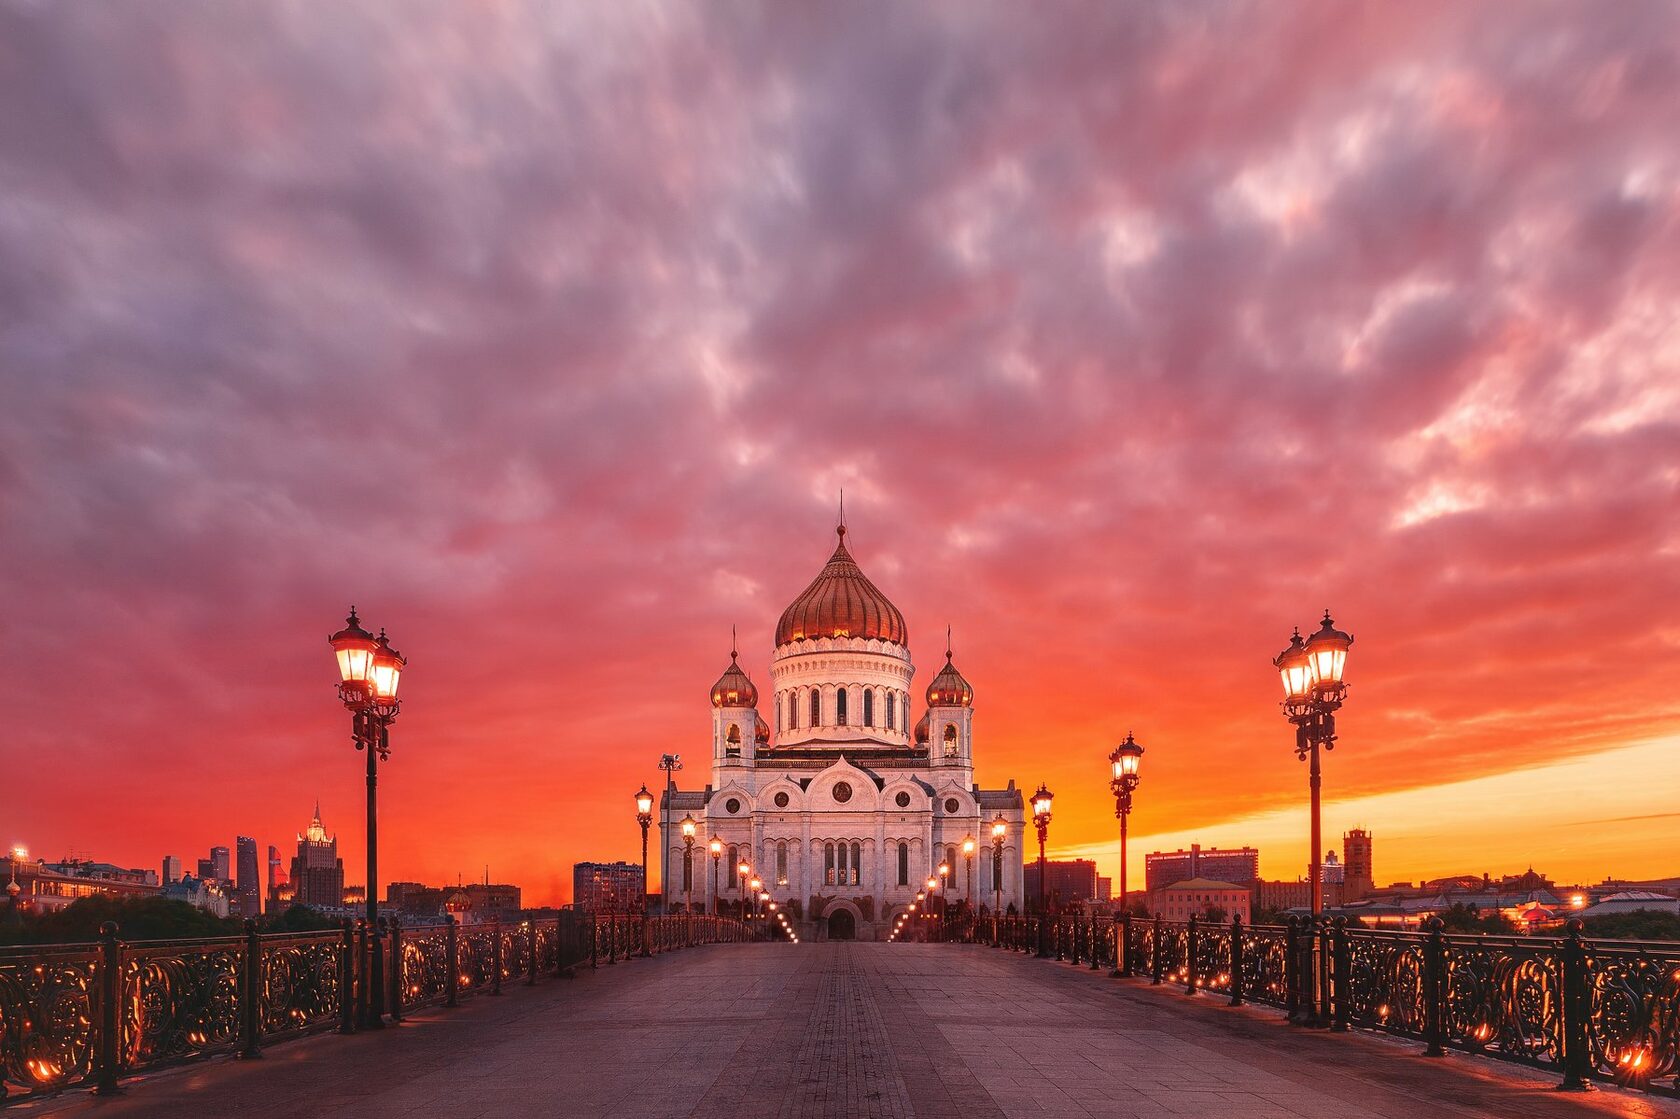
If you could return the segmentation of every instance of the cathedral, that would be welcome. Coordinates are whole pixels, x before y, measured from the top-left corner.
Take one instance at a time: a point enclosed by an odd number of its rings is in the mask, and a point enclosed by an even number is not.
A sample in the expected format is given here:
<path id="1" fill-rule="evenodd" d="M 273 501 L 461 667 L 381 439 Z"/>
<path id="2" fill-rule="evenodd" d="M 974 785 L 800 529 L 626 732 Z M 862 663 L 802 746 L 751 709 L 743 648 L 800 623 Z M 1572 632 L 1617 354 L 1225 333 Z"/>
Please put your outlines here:
<path id="1" fill-rule="evenodd" d="M 712 730 L 710 781 L 703 790 L 666 789 L 660 811 L 665 908 L 734 911 L 747 891 L 737 868 L 745 862 L 803 939 L 882 939 L 943 863 L 951 869 L 942 891 L 949 906 L 1021 908 L 1024 800 L 1012 779 L 1004 789 L 983 789 L 975 782 L 972 744 L 973 690 L 955 666 L 950 649 L 924 694 L 925 708 L 913 722 L 913 666 L 904 616 L 864 574 L 847 549 L 843 523 L 837 546 L 820 573 L 782 614 L 776 629 L 766 715 L 760 712 L 761 693 L 731 653 L 731 662 L 711 690 Z M 694 820 L 692 845 L 684 842 L 683 820 Z M 1003 835 L 1002 859 L 994 857 L 994 833 Z"/>

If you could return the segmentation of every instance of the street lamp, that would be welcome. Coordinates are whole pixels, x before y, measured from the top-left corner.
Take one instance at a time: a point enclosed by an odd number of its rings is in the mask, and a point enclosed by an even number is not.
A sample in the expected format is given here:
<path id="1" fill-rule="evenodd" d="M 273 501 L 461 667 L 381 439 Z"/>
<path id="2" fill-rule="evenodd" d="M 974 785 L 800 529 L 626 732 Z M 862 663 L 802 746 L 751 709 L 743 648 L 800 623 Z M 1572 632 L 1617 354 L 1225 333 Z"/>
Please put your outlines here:
<path id="1" fill-rule="evenodd" d="M 1111 789 L 1116 799 L 1116 815 L 1120 822 L 1121 845 L 1120 886 L 1120 904 L 1122 915 L 1130 910 L 1127 882 L 1127 838 L 1128 820 L 1132 805 L 1133 793 L 1139 782 L 1140 761 L 1145 749 L 1135 741 L 1130 731 L 1125 741 L 1114 748 L 1109 757 L 1112 769 Z"/>
<path id="2" fill-rule="evenodd" d="M 994 820 L 991 826 L 991 832 L 994 855 L 994 877 L 995 899 L 994 909 L 996 917 L 1001 919 L 1002 915 L 1001 895 L 1003 851 L 1008 828 L 1007 821 L 1000 813 Z"/>
<path id="3" fill-rule="evenodd" d="M 644 872 L 644 879 L 640 902 L 642 934 L 642 957 L 651 956 L 648 940 L 648 907 L 647 900 L 649 885 L 648 837 L 652 818 L 653 796 L 644 783 L 635 794 L 636 816 L 641 832 L 642 867 Z M 661 884 L 662 891 L 667 887 L 663 880 Z"/>
<path id="4" fill-rule="evenodd" d="M 761 915 L 762 911 L 760 905 L 765 896 L 762 892 L 763 883 L 761 878 L 755 875 L 751 880 L 750 885 L 754 904 L 753 911 L 755 919 Z"/>
<path id="5" fill-rule="evenodd" d="M 1049 953 L 1047 944 L 1046 871 L 1045 849 L 1048 829 L 1052 816 L 1053 795 L 1043 783 L 1032 798 L 1033 818 L 1037 831 L 1039 848 L 1038 867 L 1038 884 L 1039 938 L 1038 955 L 1042 958 L 1048 957 Z"/>
<path id="6" fill-rule="evenodd" d="M 709 842 L 709 849 L 714 862 L 714 872 L 712 877 L 713 915 L 721 915 L 721 898 L 719 894 L 719 874 L 721 854 L 723 853 L 724 845 L 720 837 L 714 835 Z"/>
<path id="7" fill-rule="evenodd" d="M 391 647 L 383 629 L 377 638 L 361 627 L 353 606 L 342 629 L 328 637 L 340 672 L 339 699 L 352 714 L 353 738 L 356 749 L 366 751 L 367 831 L 367 880 L 365 907 L 370 952 L 369 979 L 360 1017 L 363 1028 L 382 1029 L 384 1009 L 383 950 L 378 922 L 377 831 L 377 762 L 389 758 L 389 725 L 399 714 L 398 687 L 406 660 Z"/>
<path id="8" fill-rule="evenodd" d="M 680 825 L 685 850 L 684 869 L 684 915 L 692 913 L 691 897 L 692 881 L 692 853 L 699 823 L 686 813 Z"/>
<path id="9" fill-rule="evenodd" d="M 1348 650 L 1354 638 L 1336 628 L 1327 609 L 1319 628 L 1304 643 L 1297 628 L 1287 648 L 1274 659 L 1285 691 L 1284 713 L 1297 730 L 1295 748 L 1298 760 L 1309 760 L 1310 812 L 1310 894 L 1312 915 L 1322 912 L 1321 779 L 1320 750 L 1332 750 L 1336 737 L 1334 714 L 1345 698 L 1346 684 L 1342 682 Z"/>
<path id="10" fill-rule="evenodd" d="M 741 920 L 749 919 L 746 894 L 747 880 L 751 872 L 751 864 L 743 860 L 738 863 L 736 870 L 738 877 L 738 892 L 740 900 L 739 907 Z"/>

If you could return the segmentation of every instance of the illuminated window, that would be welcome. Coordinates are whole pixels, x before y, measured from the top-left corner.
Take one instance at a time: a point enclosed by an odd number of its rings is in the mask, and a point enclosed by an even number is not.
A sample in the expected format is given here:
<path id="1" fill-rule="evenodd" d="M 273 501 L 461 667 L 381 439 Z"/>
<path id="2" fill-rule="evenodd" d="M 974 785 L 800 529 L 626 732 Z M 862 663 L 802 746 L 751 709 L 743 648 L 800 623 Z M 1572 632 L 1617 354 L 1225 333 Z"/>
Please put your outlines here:
<path id="1" fill-rule="evenodd" d="M 824 882 L 828 885 L 834 885 L 836 881 L 835 852 L 834 844 L 828 842 L 824 847 Z"/>
<path id="2" fill-rule="evenodd" d="M 863 725 L 870 728 L 874 727 L 874 694 L 872 689 L 865 689 L 862 696 L 863 708 Z"/>
<path id="3" fill-rule="evenodd" d="M 909 846 L 907 842 L 901 841 L 898 845 L 897 857 L 898 861 L 897 872 L 897 884 L 901 886 L 907 886 L 909 869 Z"/>
<path id="4" fill-rule="evenodd" d="M 896 729 L 896 716 L 895 718 L 896 697 L 895 693 L 889 691 L 886 695 L 885 706 L 885 719 L 887 730 Z"/>
<path id="5" fill-rule="evenodd" d="M 810 693 L 810 716 L 809 725 L 813 728 L 821 726 L 821 699 L 820 690 L 813 688 Z"/>
<path id="6" fill-rule="evenodd" d="M 778 885 L 783 886 L 788 885 L 788 860 L 787 845 L 785 841 L 777 842 L 776 853 L 776 880 Z"/>
<path id="7" fill-rule="evenodd" d="M 861 845 L 857 843 L 852 843 L 851 850 L 850 884 L 857 886 L 860 882 L 861 860 Z"/>
<path id="8" fill-rule="evenodd" d="M 947 724 L 944 733 L 944 753 L 947 758 L 958 756 L 957 730 L 954 724 Z"/>
<path id="9" fill-rule="evenodd" d="M 842 885 L 850 882 L 848 870 L 848 846 L 844 843 L 840 843 L 837 850 L 837 868 L 838 872 L 837 883 Z"/>
<path id="10" fill-rule="evenodd" d="M 835 726 L 848 726 L 848 690 L 843 687 L 836 691 L 836 715 Z"/>

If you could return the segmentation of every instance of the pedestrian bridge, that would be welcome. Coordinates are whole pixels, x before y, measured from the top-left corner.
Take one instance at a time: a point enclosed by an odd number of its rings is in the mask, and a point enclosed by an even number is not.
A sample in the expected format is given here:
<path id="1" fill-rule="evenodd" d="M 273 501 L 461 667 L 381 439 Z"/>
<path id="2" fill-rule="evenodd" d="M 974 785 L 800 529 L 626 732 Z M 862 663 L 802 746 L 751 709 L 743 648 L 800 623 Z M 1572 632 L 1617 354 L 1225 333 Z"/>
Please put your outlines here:
<path id="1" fill-rule="evenodd" d="M 235 1115 L 261 1119 L 551 1115 L 635 1117 L 957 1116 L 1268 1117 L 1452 1117 L 1680 1116 L 1680 1102 L 1609 1086 L 1588 1095 L 1558 1093 L 1556 1075 L 1462 1053 L 1429 1060 L 1410 1042 L 1363 1032 L 1336 1033 L 1292 1028 L 1272 1009 L 1228 1005 L 1228 1000 L 1144 982 L 1109 980 L 1105 972 L 974 944 L 758 942 L 714 945 L 579 969 L 575 981 L 545 976 L 535 986 L 510 985 L 502 997 L 464 997 L 458 1006 L 422 1008 L 382 1031 L 308 1036 L 265 1048 L 259 1060 L 219 1057 L 126 1078 L 116 1097 L 78 1091 L 17 1101 L 16 1113 L 110 1117 Z"/>

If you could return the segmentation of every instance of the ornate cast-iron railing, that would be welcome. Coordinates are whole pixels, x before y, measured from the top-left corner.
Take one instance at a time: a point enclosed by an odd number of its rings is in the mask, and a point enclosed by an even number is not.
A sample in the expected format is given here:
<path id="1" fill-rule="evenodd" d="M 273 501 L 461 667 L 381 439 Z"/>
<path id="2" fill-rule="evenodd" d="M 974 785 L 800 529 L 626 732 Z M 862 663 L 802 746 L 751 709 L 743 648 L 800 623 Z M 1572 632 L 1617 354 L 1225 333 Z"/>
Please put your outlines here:
<path id="1" fill-rule="evenodd" d="M 230 1050 L 255 1057 L 267 1043 L 322 1030 L 354 1032 L 367 1003 L 372 949 L 388 953 L 381 972 L 389 980 L 386 1002 L 393 1022 L 426 1005 L 456 1006 L 463 997 L 499 993 L 505 981 L 533 985 L 541 975 L 570 975 L 572 970 L 690 946 L 749 939 L 754 932 L 736 919 L 696 914 L 652 917 L 561 912 L 557 919 L 408 925 L 382 918 L 389 935 L 370 939 L 362 922 L 325 932 L 262 935 L 250 921 L 243 937 L 125 943 L 109 923 L 100 943 L 0 948 L 0 1103 L 90 1083 L 103 1092 L 114 1091 L 123 1075 Z"/>
<path id="2" fill-rule="evenodd" d="M 981 916 L 950 927 L 942 937 L 1086 963 L 1095 969 L 1108 962 L 1113 977 L 1134 977 L 1227 997 L 1232 1006 L 1248 1001 L 1281 1008 L 1292 1023 L 1338 1030 L 1367 1028 L 1421 1041 L 1431 1057 L 1452 1048 L 1555 1070 L 1566 1088 L 1582 1088 L 1595 1078 L 1662 1094 L 1680 1095 L 1680 943 L 1585 940 L 1576 921 L 1560 937 L 1448 935 L 1434 918 L 1424 933 L 1350 928 L 1339 918 L 1264 926 L 1139 918 Z"/>

